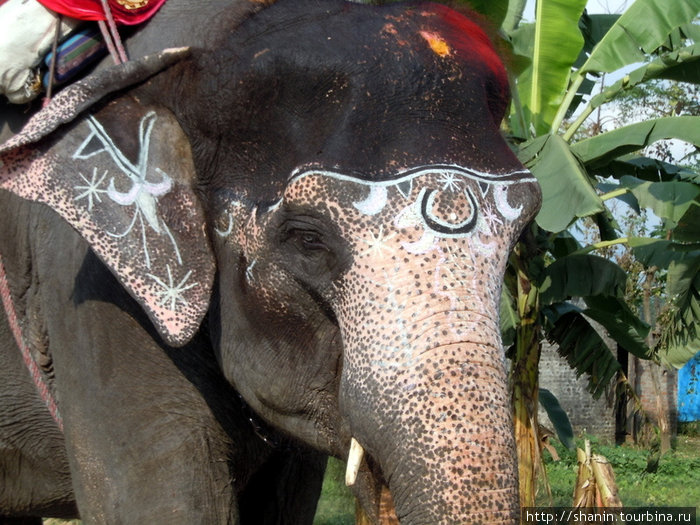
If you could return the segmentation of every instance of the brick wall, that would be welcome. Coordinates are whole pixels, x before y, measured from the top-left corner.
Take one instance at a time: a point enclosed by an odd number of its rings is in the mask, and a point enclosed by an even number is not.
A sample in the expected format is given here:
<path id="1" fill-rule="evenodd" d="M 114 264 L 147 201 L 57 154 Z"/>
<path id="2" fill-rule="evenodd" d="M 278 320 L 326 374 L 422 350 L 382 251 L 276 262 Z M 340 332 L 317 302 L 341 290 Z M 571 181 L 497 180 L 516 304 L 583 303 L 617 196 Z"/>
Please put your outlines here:
<path id="1" fill-rule="evenodd" d="M 610 442 L 615 442 L 616 425 L 613 392 L 608 399 L 604 393 L 597 401 L 587 391 L 587 379 L 584 375 L 578 379 L 564 358 L 560 357 L 555 347 L 544 342 L 540 362 L 540 387 L 550 390 L 557 398 L 570 419 L 575 435 L 587 433 Z M 658 410 L 657 391 L 661 392 L 662 410 L 667 411 L 673 433 L 677 418 L 677 374 L 675 370 L 666 370 L 649 361 L 636 360 L 630 355 L 628 377 L 640 398 L 644 410 L 654 423 L 658 424 L 657 414 Z M 554 430 L 544 410 L 540 408 L 539 415 L 540 424 Z M 627 432 L 631 434 L 631 420 Z"/>
<path id="2" fill-rule="evenodd" d="M 540 387 L 548 389 L 556 396 L 570 420 L 576 436 L 586 433 L 596 436 L 608 442 L 615 442 L 615 416 L 612 400 L 606 399 L 604 394 L 597 401 L 586 391 L 587 381 L 585 376 L 577 377 L 564 358 L 560 357 L 555 348 L 545 342 L 543 346 L 540 361 Z M 554 429 L 544 411 L 541 407 L 538 415 L 540 424 L 552 430 Z"/>

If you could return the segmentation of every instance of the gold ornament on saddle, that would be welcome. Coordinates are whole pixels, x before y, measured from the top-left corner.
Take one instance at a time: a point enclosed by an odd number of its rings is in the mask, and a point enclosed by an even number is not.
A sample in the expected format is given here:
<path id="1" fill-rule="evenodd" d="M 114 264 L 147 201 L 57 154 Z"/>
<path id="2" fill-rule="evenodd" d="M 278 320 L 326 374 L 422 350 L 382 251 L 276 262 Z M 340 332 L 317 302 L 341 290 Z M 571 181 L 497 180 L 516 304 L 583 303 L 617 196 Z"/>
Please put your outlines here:
<path id="1" fill-rule="evenodd" d="M 123 7 L 128 10 L 133 10 L 142 8 L 148 5 L 149 0 L 116 0 L 117 3 Z"/>

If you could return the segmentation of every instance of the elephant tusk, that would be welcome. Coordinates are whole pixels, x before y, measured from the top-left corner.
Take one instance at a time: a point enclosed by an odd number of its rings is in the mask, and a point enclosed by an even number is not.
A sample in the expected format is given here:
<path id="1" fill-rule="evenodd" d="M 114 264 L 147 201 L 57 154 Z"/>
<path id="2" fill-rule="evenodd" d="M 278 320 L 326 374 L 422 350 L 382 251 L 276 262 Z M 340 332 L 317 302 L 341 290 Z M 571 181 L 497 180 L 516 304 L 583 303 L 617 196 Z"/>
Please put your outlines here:
<path id="1" fill-rule="evenodd" d="M 353 486 L 355 483 L 363 457 L 364 451 L 361 445 L 355 438 L 351 438 L 351 441 L 347 464 L 345 480 L 346 486 Z"/>

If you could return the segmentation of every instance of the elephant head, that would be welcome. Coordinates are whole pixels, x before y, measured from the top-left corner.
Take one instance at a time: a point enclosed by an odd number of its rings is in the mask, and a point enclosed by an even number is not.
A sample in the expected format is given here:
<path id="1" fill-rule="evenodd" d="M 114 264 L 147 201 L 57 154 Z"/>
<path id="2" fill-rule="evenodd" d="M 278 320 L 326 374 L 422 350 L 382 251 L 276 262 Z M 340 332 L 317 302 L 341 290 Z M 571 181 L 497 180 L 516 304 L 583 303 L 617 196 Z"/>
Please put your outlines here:
<path id="1" fill-rule="evenodd" d="M 255 412 L 275 427 L 330 454 L 344 458 L 353 440 L 367 452 L 353 488 L 373 516 L 383 487 L 389 488 L 400 523 L 515 523 L 518 515 L 517 473 L 498 317 L 501 281 L 508 253 L 541 201 L 537 183 L 517 160 L 498 131 L 509 93 L 504 69 L 483 31 L 468 17 L 438 4 L 395 5 L 379 8 L 345 2 L 279 1 L 219 37 L 214 47 L 171 51 L 103 72 L 64 91 L 11 143 L 3 146 L 0 185 L 24 197 L 47 203 L 74 226 L 142 306 L 165 342 L 180 346 L 198 330 L 204 314 L 224 374 Z"/>

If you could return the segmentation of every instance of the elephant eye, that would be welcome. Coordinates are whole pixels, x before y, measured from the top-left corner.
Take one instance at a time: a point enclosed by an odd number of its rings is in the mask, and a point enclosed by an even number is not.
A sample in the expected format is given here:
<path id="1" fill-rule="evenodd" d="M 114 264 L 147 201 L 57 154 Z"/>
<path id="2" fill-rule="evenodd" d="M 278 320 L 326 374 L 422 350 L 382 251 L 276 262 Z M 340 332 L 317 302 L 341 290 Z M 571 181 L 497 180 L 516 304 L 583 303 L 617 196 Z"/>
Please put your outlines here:
<path id="1" fill-rule="evenodd" d="M 311 251 L 328 250 L 322 239 L 322 237 L 318 232 L 307 230 L 292 230 L 289 235 L 294 239 L 298 247 L 306 251 Z"/>

